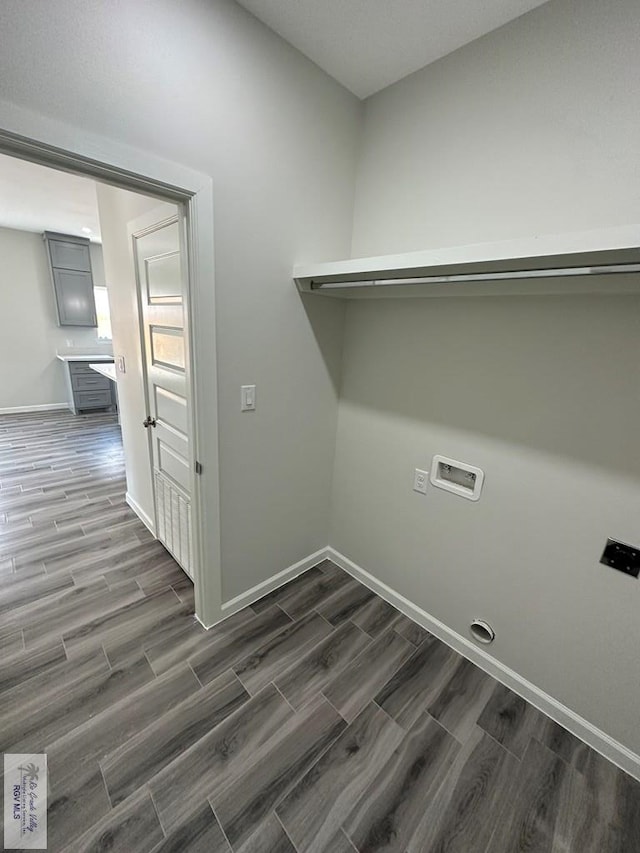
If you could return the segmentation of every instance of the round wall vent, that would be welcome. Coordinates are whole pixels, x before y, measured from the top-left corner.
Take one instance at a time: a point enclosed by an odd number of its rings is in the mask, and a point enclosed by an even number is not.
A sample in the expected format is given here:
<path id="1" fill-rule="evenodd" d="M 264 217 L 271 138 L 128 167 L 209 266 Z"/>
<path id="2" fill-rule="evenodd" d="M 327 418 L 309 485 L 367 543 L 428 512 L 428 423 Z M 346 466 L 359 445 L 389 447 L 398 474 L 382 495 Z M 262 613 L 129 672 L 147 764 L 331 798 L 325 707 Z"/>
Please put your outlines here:
<path id="1" fill-rule="evenodd" d="M 484 644 L 490 644 L 495 638 L 495 633 L 491 626 L 485 621 L 475 619 L 470 626 L 470 631 L 473 638 L 478 642 Z"/>

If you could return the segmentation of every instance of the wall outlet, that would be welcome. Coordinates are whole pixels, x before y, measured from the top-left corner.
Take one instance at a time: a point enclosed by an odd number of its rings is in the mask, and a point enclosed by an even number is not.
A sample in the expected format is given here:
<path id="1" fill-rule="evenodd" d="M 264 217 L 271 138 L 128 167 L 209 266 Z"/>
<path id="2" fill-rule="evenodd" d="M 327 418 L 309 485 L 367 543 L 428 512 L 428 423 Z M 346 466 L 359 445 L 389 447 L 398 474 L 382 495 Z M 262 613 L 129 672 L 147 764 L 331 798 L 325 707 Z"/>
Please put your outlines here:
<path id="1" fill-rule="evenodd" d="M 252 411 L 256 409 L 256 385 L 246 385 L 241 387 L 241 411 Z"/>
<path id="2" fill-rule="evenodd" d="M 600 563 L 620 571 L 635 578 L 640 574 L 640 549 L 608 538 Z"/>
<path id="3" fill-rule="evenodd" d="M 415 468 L 413 488 L 417 493 L 426 494 L 427 490 L 427 485 L 429 478 L 429 472 Z"/>

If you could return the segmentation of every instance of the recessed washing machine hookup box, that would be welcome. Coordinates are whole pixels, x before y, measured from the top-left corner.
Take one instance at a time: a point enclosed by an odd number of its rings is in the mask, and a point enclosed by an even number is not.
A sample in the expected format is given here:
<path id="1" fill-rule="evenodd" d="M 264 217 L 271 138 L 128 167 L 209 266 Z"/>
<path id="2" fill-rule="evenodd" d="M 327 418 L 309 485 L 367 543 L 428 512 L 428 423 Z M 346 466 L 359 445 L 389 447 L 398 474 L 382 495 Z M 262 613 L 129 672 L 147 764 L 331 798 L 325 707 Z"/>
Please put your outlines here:
<path id="1" fill-rule="evenodd" d="M 480 497 L 485 473 L 478 467 L 442 456 L 435 455 L 431 466 L 430 481 L 432 485 L 476 502 Z"/>

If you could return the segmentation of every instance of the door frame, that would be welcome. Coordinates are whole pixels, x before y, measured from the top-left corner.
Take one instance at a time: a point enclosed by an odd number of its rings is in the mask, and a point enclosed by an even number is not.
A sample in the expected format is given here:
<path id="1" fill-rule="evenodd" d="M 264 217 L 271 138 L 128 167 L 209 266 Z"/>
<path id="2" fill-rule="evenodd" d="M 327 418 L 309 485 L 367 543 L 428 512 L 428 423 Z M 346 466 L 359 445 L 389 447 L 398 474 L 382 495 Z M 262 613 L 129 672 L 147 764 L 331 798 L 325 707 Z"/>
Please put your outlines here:
<path id="1" fill-rule="evenodd" d="M 192 496 L 195 604 L 196 617 L 207 629 L 223 618 L 221 569 L 217 365 L 215 312 L 213 182 L 210 176 L 147 152 L 24 109 L 0 99 L 0 152 L 12 156 L 182 205 L 186 216 L 187 250 L 188 325 L 190 334 L 190 402 L 193 427 L 190 461 L 195 471 L 196 460 L 201 467 L 199 475 L 193 477 L 194 487 Z"/>

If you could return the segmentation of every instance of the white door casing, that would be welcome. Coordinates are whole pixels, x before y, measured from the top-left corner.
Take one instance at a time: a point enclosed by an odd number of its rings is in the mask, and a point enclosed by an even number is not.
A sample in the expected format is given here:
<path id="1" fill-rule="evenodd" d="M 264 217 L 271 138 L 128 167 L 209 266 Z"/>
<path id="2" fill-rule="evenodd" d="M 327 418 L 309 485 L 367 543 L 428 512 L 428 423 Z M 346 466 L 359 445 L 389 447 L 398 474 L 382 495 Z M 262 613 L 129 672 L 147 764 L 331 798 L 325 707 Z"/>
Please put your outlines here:
<path id="1" fill-rule="evenodd" d="M 172 205 L 163 205 L 129 223 L 128 228 L 137 283 L 141 330 L 141 339 L 148 418 L 140 427 L 148 430 L 154 494 L 156 535 L 188 575 L 193 578 L 194 570 L 191 498 L 193 489 L 192 430 L 189 366 L 188 292 L 183 214 Z"/>
<path id="2" fill-rule="evenodd" d="M 195 478 L 192 500 L 196 617 L 208 628 L 223 618 L 220 525 L 220 494 L 218 444 L 217 352 L 216 347 L 213 191 L 212 177 L 144 150 L 32 111 L 0 99 L 0 152 L 64 170 L 133 191 L 183 204 L 186 212 L 189 260 L 189 318 L 192 331 L 191 376 L 193 400 L 193 457 L 198 459 L 203 473 Z"/>

